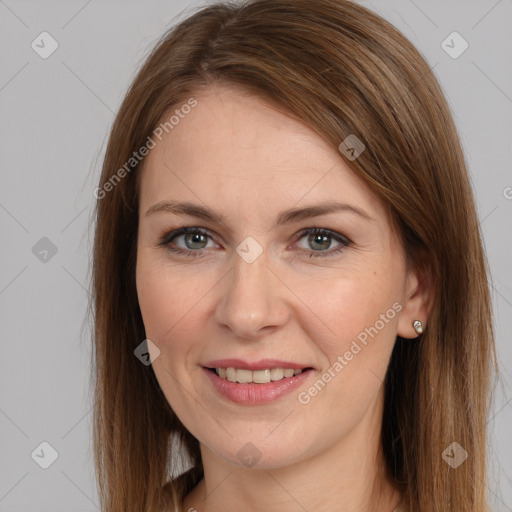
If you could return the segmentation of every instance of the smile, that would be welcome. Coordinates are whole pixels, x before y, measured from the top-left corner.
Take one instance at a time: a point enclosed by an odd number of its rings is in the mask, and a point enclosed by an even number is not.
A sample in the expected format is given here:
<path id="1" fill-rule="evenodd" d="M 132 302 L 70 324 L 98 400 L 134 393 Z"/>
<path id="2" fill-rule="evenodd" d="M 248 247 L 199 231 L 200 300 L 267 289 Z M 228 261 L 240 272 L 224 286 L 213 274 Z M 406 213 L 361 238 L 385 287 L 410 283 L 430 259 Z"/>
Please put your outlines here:
<path id="1" fill-rule="evenodd" d="M 238 404 L 251 406 L 268 404 L 283 398 L 305 384 L 316 372 L 312 367 L 291 368 L 286 365 L 282 367 L 270 365 L 270 361 L 266 362 L 269 367 L 265 367 L 262 362 L 252 365 L 240 363 L 235 366 L 227 366 L 236 362 L 224 360 L 222 365 L 216 362 L 215 366 L 202 366 L 204 374 L 218 396 Z M 246 367 L 248 366 L 253 366 L 253 370 Z M 247 368 L 237 368 L 242 365 Z"/>

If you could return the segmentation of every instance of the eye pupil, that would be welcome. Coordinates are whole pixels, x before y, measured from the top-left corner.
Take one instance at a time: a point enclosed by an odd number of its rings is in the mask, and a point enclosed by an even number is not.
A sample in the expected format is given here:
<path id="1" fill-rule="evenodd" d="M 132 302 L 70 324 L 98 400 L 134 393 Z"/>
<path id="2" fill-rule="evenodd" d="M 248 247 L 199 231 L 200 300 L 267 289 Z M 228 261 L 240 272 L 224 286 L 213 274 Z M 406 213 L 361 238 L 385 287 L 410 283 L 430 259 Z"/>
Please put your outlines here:
<path id="1" fill-rule="evenodd" d="M 204 240 L 201 240 L 201 238 L 204 238 L 204 235 L 199 233 L 187 233 L 189 234 L 185 235 L 185 240 L 187 247 L 196 249 L 199 248 L 203 248 L 201 247 L 189 247 L 189 245 L 187 242 L 190 236 L 193 239 L 191 243 L 194 244 L 199 244 L 204 243 Z"/>
<path id="2" fill-rule="evenodd" d="M 328 249 L 330 245 L 330 236 L 329 236 L 322 234 L 313 234 L 310 238 L 311 241 L 312 239 L 313 244 L 319 243 L 320 245 L 324 244 L 324 247 L 320 247 L 320 249 Z"/>

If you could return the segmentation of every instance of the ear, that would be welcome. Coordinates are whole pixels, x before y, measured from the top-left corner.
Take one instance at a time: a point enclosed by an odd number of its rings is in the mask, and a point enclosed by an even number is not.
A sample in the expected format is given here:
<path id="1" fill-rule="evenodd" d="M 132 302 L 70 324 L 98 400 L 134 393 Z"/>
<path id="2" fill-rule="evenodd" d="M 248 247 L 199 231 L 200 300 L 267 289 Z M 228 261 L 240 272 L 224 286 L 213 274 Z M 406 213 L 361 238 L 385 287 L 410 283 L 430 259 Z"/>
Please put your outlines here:
<path id="1" fill-rule="evenodd" d="M 408 270 L 405 283 L 403 305 L 398 322 L 398 335 L 403 338 L 410 339 L 416 338 L 419 336 L 413 325 L 414 321 L 419 320 L 423 325 L 424 332 L 428 323 L 428 319 L 433 305 L 435 290 L 433 276 L 429 265 L 423 265 L 417 268 Z"/>

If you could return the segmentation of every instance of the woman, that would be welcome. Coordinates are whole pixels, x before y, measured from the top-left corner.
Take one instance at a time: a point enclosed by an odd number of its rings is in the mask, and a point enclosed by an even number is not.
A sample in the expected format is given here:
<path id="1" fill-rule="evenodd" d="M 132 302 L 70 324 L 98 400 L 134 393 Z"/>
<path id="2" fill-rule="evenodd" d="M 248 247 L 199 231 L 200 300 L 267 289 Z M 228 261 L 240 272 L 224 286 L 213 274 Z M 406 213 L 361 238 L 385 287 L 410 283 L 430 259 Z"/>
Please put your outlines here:
<path id="1" fill-rule="evenodd" d="M 348 0 L 255 0 L 240 4 L 223 3 L 207 7 L 180 23 L 162 38 L 134 80 L 113 125 L 98 189 L 94 266 L 96 385 L 95 452 L 102 511 L 328 510 L 404 512 L 488 511 L 486 493 L 486 422 L 495 358 L 486 262 L 472 193 L 458 137 L 443 94 L 429 67 L 412 45 L 385 20 Z"/>

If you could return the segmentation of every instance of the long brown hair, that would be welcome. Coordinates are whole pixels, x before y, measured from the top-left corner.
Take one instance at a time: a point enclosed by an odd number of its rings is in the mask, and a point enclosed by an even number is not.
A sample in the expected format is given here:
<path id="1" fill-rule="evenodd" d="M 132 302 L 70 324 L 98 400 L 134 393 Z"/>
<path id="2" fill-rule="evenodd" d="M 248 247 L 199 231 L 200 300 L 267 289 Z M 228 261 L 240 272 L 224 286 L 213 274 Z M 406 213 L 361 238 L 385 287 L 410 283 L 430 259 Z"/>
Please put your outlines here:
<path id="1" fill-rule="evenodd" d="M 133 352 L 146 337 L 135 288 L 139 187 L 143 161 L 125 164 L 147 141 L 166 113 L 213 83 L 228 83 L 266 100 L 309 126 L 336 149 L 352 133 L 366 145 L 366 151 L 348 163 L 390 210 L 410 265 L 427 268 L 436 290 L 427 328 L 418 340 L 397 339 L 386 378 L 382 441 L 387 471 L 404 492 L 404 512 L 486 512 L 486 422 L 496 365 L 487 265 L 465 161 L 451 114 L 432 70 L 411 43 L 384 19 L 349 0 L 255 0 L 242 3 L 221 3 L 205 7 L 165 33 L 136 76 L 120 108 L 110 134 L 97 195 L 93 272 L 95 383 L 94 436 L 95 459 L 102 509 L 106 512 L 153 512 L 164 509 L 172 497 L 178 510 L 182 499 L 203 476 L 199 445 L 175 415 L 159 387 L 151 366 L 142 365 Z M 455 441 L 468 453 L 467 460 L 454 470 L 441 455 Z M 193 467 L 179 478 L 173 478 L 185 462 Z"/>

